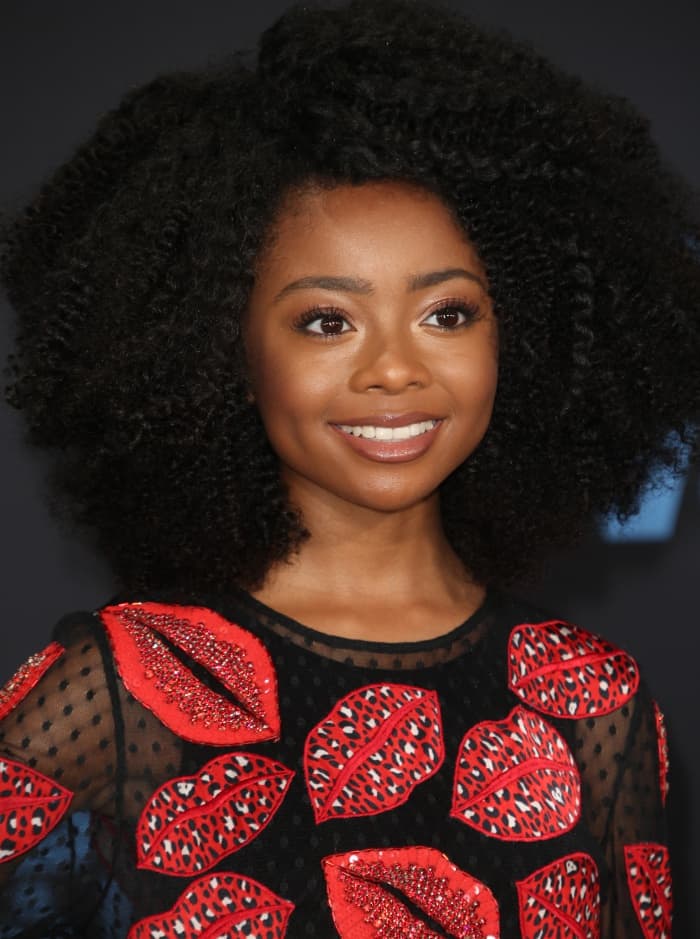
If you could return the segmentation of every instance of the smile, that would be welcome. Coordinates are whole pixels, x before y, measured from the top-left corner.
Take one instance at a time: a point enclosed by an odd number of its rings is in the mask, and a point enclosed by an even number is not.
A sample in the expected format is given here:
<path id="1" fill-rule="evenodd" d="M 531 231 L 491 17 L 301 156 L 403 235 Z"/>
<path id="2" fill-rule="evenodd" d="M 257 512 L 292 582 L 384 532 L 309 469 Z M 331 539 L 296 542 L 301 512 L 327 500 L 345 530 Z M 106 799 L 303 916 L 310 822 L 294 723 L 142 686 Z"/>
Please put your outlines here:
<path id="1" fill-rule="evenodd" d="M 396 427 L 370 425 L 348 425 L 332 424 L 328 425 L 355 451 L 373 462 L 391 463 L 408 462 L 420 457 L 430 449 L 444 421 L 433 419 Z"/>
<path id="2" fill-rule="evenodd" d="M 417 437 L 433 429 L 439 422 L 435 420 L 429 420 L 410 424 L 398 427 L 394 427 L 363 425 L 337 425 L 344 433 L 359 437 L 386 441 L 401 440 Z"/>

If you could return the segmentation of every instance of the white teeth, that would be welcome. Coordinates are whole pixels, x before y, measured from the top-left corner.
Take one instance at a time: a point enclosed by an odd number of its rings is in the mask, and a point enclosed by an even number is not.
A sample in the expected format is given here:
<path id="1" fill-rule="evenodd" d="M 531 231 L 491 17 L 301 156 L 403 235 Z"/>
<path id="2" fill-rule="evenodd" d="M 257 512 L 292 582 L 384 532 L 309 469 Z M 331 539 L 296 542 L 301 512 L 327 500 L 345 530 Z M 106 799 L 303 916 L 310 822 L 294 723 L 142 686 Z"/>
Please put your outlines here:
<path id="1" fill-rule="evenodd" d="M 432 429 L 439 422 L 434 419 L 394 428 L 382 426 L 337 425 L 346 433 L 370 439 L 375 439 L 388 441 L 393 440 L 403 440 L 418 436 Z"/>

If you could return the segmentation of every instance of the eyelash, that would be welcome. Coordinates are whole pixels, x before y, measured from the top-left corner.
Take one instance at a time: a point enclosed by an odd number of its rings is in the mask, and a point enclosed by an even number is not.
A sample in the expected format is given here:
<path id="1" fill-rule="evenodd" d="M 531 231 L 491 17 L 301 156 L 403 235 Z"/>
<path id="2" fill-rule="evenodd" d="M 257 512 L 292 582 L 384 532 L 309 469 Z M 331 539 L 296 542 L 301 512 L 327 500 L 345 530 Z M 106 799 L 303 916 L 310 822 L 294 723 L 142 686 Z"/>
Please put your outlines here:
<path id="1" fill-rule="evenodd" d="M 295 321 L 293 325 L 296 330 L 310 334 L 322 339 L 329 340 L 345 334 L 344 332 L 332 334 L 311 331 L 306 328 L 313 322 L 328 317 L 334 317 L 339 318 L 347 322 L 347 318 L 341 310 L 333 307 L 313 307 L 303 312 Z M 455 311 L 462 314 L 466 320 L 453 327 L 435 327 L 445 332 L 456 331 L 468 325 L 480 315 L 479 305 L 461 300 L 447 300 L 442 302 L 427 315 L 430 317 L 445 312 Z"/>

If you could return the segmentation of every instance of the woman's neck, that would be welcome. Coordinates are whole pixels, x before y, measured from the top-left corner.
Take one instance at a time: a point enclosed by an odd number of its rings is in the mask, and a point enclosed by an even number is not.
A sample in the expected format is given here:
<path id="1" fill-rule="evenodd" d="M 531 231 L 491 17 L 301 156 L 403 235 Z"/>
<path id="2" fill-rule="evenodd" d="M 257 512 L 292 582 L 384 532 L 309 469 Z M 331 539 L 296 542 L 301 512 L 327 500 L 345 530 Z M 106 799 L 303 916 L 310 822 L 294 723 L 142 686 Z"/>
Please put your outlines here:
<path id="1" fill-rule="evenodd" d="M 304 524 L 311 535 L 290 560 L 273 566 L 261 588 L 251 592 L 258 600 L 312 628 L 336 635 L 385 641 L 415 641 L 440 635 L 462 622 L 480 605 L 486 591 L 474 582 L 446 538 L 441 520 L 437 493 L 428 500 L 400 512 L 380 513 L 352 506 L 305 505 L 303 511 Z"/>

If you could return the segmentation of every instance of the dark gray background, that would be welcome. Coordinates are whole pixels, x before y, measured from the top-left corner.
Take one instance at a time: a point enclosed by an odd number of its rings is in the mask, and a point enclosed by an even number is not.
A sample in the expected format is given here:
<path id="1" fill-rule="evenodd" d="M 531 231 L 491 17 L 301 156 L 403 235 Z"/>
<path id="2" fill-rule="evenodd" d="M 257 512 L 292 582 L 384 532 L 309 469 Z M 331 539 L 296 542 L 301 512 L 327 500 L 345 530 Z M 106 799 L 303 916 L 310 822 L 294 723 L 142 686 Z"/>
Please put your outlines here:
<path id="1" fill-rule="evenodd" d="M 252 47 L 259 32 L 287 6 L 286 0 L 259 0 L 255 4 L 126 0 L 104 4 L 85 0 L 4 0 L 0 14 L 0 100 L 1 104 L 0 199 L 3 209 L 21 204 L 90 131 L 98 115 L 116 104 L 123 91 L 160 71 L 202 64 L 235 48 Z M 619 643 L 634 653 L 669 722 L 673 768 L 670 808 L 676 899 L 675 936 L 695 936 L 699 905 L 691 887 L 700 883 L 700 816 L 696 805 L 700 784 L 700 757 L 696 740 L 698 667 L 700 647 L 695 587 L 700 573 L 700 491 L 697 468 L 688 478 L 674 537 L 661 544 L 607 544 L 597 538 L 553 560 L 543 580 L 520 591 L 562 615 Z M 560 65 L 629 98 L 651 119 L 653 132 L 669 162 L 700 188 L 700 47 L 700 4 L 695 0 L 673 0 L 644 8 L 631 1 L 573 4 L 542 0 L 464 0 L 452 3 L 483 23 L 506 27 L 518 38 L 528 39 Z M 54 525 L 44 502 L 42 460 L 21 446 L 21 427 L 16 415 L 0 407 L 3 458 L 1 488 L 4 635 L 0 663 L 0 682 L 32 651 L 45 644 L 51 625 L 63 612 L 102 604 L 113 590 L 109 571 L 90 551 Z M 4 355 L 11 338 L 11 315 L 4 305 L 0 313 L 0 352 Z"/>

